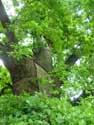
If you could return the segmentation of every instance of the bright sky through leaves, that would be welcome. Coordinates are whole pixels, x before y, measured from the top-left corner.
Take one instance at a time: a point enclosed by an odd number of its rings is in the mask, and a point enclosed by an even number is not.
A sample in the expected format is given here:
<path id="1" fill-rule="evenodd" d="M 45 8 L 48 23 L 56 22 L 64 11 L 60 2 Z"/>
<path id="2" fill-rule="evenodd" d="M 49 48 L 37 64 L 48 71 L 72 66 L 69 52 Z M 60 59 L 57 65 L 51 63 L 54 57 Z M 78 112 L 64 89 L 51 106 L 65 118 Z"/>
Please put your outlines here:
<path id="1" fill-rule="evenodd" d="M 12 0 L 2 0 L 3 4 L 4 4 L 5 8 L 7 11 L 6 11 L 9 16 L 9 17 L 17 15 L 16 14 L 16 12 L 13 6 Z"/>

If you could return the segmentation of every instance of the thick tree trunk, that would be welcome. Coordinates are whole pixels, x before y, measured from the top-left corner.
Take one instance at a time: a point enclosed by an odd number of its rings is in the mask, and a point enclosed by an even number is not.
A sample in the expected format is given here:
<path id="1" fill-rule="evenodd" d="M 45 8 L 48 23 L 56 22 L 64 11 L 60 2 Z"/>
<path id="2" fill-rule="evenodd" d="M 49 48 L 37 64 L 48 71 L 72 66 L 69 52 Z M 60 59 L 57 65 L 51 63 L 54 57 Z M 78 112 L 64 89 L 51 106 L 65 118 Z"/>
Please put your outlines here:
<path id="1" fill-rule="evenodd" d="M 15 67 L 13 67 L 10 71 L 13 83 L 14 83 L 13 88 L 14 95 L 15 94 L 17 95 L 23 92 L 24 91 L 31 92 L 29 93 L 34 93 L 34 92 L 39 90 L 39 89 L 36 78 L 37 74 L 35 65 L 33 59 L 26 59 L 28 58 L 21 60 L 20 62 L 15 65 Z"/>
<path id="2" fill-rule="evenodd" d="M 18 42 L 13 31 L 11 31 L 9 27 L 10 21 L 2 3 L 1 0 L 0 1 L 0 20 L 2 24 L 3 28 L 7 29 L 6 30 L 6 33 L 5 33 L 8 40 L 8 44 L 4 45 L 1 45 L 0 43 L 0 49 L 2 50 L 2 54 L 0 58 L 2 58 L 7 69 L 9 70 L 13 84 L 13 93 L 18 95 L 24 91 L 29 91 L 27 92 L 34 93 L 35 91 L 39 91 L 39 89 L 44 92 L 49 93 L 48 90 L 49 92 L 50 85 L 48 84 L 49 82 L 45 85 L 44 86 L 39 82 L 36 81 L 42 78 L 46 78 L 45 77 L 49 80 L 50 78 L 48 74 L 52 69 L 52 60 L 51 49 L 46 47 L 45 48 L 41 48 L 41 50 L 37 55 L 35 54 L 32 59 L 24 58 L 18 62 L 12 56 L 8 56 L 8 52 L 9 52 L 13 51 L 11 47 L 12 44 Z M 67 62 L 69 62 L 68 60 Z"/>
<path id="3" fill-rule="evenodd" d="M 7 52 L 11 52 L 12 51 L 11 44 L 18 42 L 13 31 L 10 30 L 8 26 L 9 26 L 10 22 L 10 21 L 7 14 L 1 1 L 1 0 L 0 1 L 0 20 L 2 24 L 2 25 L 6 30 L 6 36 L 8 39 L 8 44 L 2 47 L 2 53 L 1 57 L 4 62 L 5 65 L 8 70 L 9 70 L 13 84 L 13 93 L 18 95 L 19 94 L 23 92 L 24 91 L 29 91 L 30 93 L 34 93 L 34 92 L 39 90 L 40 86 L 39 88 L 39 82 L 37 82 L 37 77 L 38 79 L 41 73 L 43 78 L 46 75 L 41 72 L 46 72 L 47 75 L 48 73 L 48 72 L 52 70 L 51 53 L 49 48 L 49 50 L 46 48 L 41 49 L 41 50 L 40 54 L 39 52 L 36 58 L 34 54 L 34 61 L 32 57 L 32 59 L 25 58 L 21 60 L 18 63 L 13 57 L 9 56 L 8 56 Z M 39 66 L 42 70 L 40 72 L 38 68 Z"/>
<path id="4" fill-rule="evenodd" d="M 8 26 L 10 23 L 10 21 L 3 5 L 1 1 L 1 0 L 0 1 L 0 20 L 2 24 L 3 28 L 7 29 L 6 30 L 6 34 L 5 32 L 7 39 L 8 37 L 8 44 L 4 46 L 0 46 L 0 49 L 2 49 L 2 53 L 1 58 L 3 60 L 6 67 L 8 69 L 10 73 L 13 84 L 13 90 L 14 94 L 18 94 L 22 92 L 23 90 L 30 91 L 34 91 L 38 89 L 38 86 L 34 80 L 32 82 L 32 79 L 35 79 L 36 75 L 37 75 L 35 65 L 32 59 L 27 59 L 29 58 L 24 59 L 19 62 L 18 62 L 12 57 L 7 55 L 9 54 L 6 54 L 12 50 L 11 48 L 11 44 L 17 42 L 15 35 L 9 28 Z M 35 84 L 32 84 L 33 83 Z"/>

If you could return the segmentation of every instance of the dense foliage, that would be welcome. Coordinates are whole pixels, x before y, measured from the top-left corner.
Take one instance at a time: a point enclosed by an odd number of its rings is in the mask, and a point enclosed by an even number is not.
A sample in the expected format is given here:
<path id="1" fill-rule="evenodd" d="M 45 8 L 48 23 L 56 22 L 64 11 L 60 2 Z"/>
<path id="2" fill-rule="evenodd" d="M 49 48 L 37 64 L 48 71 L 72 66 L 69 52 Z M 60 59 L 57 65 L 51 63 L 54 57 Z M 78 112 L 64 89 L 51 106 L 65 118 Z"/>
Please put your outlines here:
<path id="1" fill-rule="evenodd" d="M 45 84 L 51 84 L 50 88 L 51 94 L 39 92 L 35 92 L 35 95 L 23 93 L 19 96 L 13 95 L 13 79 L 10 70 L 10 66 L 8 70 L 8 68 L 5 61 L 4 63 L 6 67 L 0 67 L 0 125 L 64 125 L 94 125 L 94 71 L 94 24 L 94 4 L 93 0 L 13 0 L 15 9 L 17 14 L 13 17 L 10 18 L 10 23 L 7 30 L 7 26 L 3 27 L 1 22 L 0 25 L 0 55 L 7 50 L 8 58 L 6 55 L 0 57 L 0 58 L 4 57 L 4 59 L 7 57 L 6 62 L 10 56 L 17 61 L 17 65 L 15 67 L 19 66 L 21 60 L 28 59 L 38 58 L 41 49 L 48 47 L 51 49 L 52 69 L 50 72 L 47 72 L 51 79 L 45 79 L 44 75 L 41 79 L 37 79 L 44 88 L 46 90 Z M 15 42 L 10 42 L 6 34 L 9 30 L 14 33 L 17 41 Z M 58 82 L 53 79 L 57 78 L 60 82 L 60 85 L 55 86 Z M 24 63 L 23 61 L 19 69 L 23 71 L 19 75 L 24 71 L 21 67 Z M 21 8 L 17 8 L 18 4 L 22 4 Z M 28 74 L 27 69 L 24 75 Z M 14 72 L 15 77 L 18 72 Z M 14 67 L 11 63 L 11 67 L 14 68 Z M 47 57 L 43 58 L 45 61 Z M 27 84 L 27 81 L 24 83 Z M 11 61 L 7 62 L 10 63 Z M 6 48 L 3 47 L 6 46 Z"/>
<path id="2" fill-rule="evenodd" d="M 8 95 L 0 97 L 0 124 L 3 125 L 64 125 L 62 124 L 67 125 L 93 125 L 94 123 L 94 109 L 93 111 L 94 105 L 94 97 L 92 97 L 92 96 L 85 99 L 84 100 L 82 99 L 79 106 L 77 106 L 73 107 L 68 101 L 67 98 L 60 98 L 62 99 L 54 98 L 49 98 L 46 96 L 41 95 L 43 94 L 36 94 L 35 96 L 31 96 L 26 94 L 22 96 L 17 97 L 19 96 Z"/>

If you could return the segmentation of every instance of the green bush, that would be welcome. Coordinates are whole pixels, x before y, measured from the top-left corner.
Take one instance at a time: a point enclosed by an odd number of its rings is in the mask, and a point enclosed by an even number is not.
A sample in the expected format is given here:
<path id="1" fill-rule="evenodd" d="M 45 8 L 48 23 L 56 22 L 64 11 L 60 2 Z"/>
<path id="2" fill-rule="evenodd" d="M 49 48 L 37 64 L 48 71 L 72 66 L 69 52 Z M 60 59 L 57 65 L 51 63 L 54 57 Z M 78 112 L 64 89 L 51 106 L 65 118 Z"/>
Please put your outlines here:
<path id="1" fill-rule="evenodd" d="M 26 94 L 19 96 L 8 95 L 2 96 L 0 98 L 0 125 L 94 125 L 94 97 L 89 97 L 83 100 L 83 98 L 81 101 L 79 105 L 77 106 L 72 106 L 69 101 L 65 98 L 57 99 L 59 98 L 49 98 L 46 96 L 39 93 L 38 93 L 34 95 L 36 96 L 31 96 Z"/>

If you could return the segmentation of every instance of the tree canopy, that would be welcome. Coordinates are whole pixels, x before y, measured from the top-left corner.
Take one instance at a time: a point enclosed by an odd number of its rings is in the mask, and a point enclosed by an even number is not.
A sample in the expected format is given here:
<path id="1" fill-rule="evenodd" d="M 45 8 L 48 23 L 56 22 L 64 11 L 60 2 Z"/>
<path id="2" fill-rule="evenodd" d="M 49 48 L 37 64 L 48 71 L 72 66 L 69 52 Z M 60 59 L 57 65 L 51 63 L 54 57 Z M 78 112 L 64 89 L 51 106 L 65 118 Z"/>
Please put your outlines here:
<path id="1" fill-rule="evenodd" d="M 9 1 L 5 0 L 0 0 L 0 58 L 3 62 L 5 66 L 0 66 L 0 106 L 0 121 L 2 125 L 8 124 L 11 125 L 25 125 L 29 124 L 42 125 L 59 125 L 63 124 L 68 125 L 73 125 L 77 124 L 84 125 L 93 125 L 94 123 L 93 117 L 94 117 L 93 105 L 94 101 L 94 36 L 94 20 L 94 1 L 92 0 L 11 0 L 12 4 L 12 7 L 7 7 Z M 9 8 L 14 9 L 14 15 L 11 14 L 13 10 Z M 10 14 L 7 13 L 10 9 Z"/>

